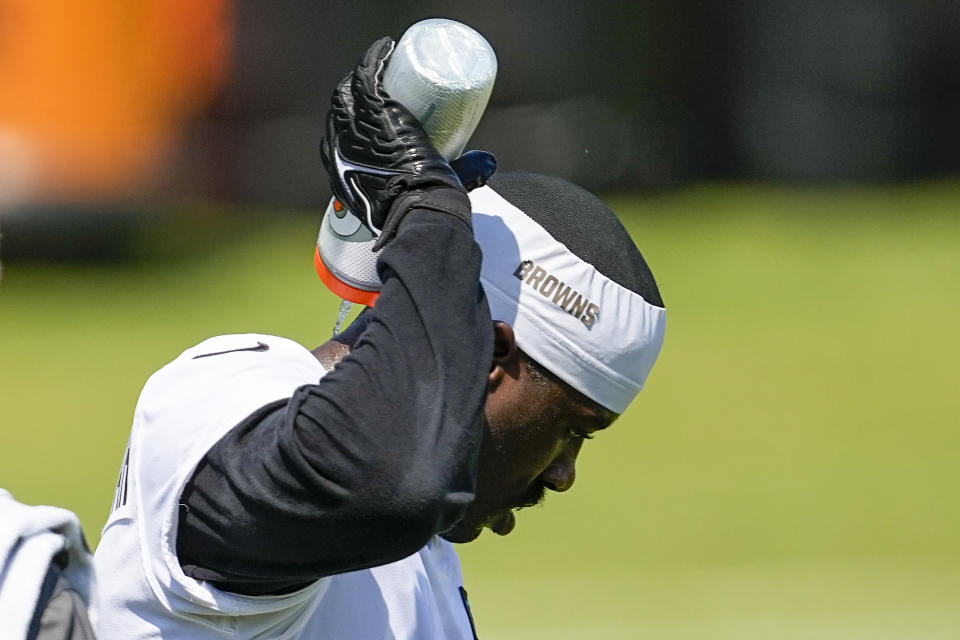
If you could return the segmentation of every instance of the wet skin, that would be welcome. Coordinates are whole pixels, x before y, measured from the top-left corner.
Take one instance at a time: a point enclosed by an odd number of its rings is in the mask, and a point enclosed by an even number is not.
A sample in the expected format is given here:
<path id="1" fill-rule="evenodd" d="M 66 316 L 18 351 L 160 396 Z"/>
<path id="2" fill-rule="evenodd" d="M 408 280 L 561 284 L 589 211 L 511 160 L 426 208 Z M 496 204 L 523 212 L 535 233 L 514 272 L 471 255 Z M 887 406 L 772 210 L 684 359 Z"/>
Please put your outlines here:
<path id="1" fill-rule="evenodd" d="M 499 535 L 507 535 L 516 525 L 514 509 L 536 505 L 542 501 L 547 491 L 563 492 L 571 488 L 575 480 L 577 457 L 585 440 L 611 424 L 618 415 L 590 400 L 553 375 L 536 372 L 518 348 L 510 324 L 494 322 L 494 355 L 488 379 L 488 393 L 485 408 L 486 425 L 480 453 L 475 499 L 455 526 L 440 535 L 451 542 L 468 542 L 476 538 L 486 526 Z M 362 315 L 339 336 L 314 350 L 314 355 L 329 369 L 346 354 L 365 324 Z"/>
<path id="2" fill-rule="evenodd" d="M 441 536 L 453 542 L 467 542 L 476 538 L 486 526 L 499 535 L 506 535 L 514 528 L 516 521 L 513 509 L 537 505 L 548 491 L 562 492 L 571 488 L 575 482 L 577 457 L 585 440 L 610 425 L 617 415 L 588 399 L 554 376 L 538 374 L 518 349 L 510 326 L 499 321 L 495 325 L 495 346 L 485 409 L 486 425 L 480 456 L 475 499 L 459 522 Z"/>

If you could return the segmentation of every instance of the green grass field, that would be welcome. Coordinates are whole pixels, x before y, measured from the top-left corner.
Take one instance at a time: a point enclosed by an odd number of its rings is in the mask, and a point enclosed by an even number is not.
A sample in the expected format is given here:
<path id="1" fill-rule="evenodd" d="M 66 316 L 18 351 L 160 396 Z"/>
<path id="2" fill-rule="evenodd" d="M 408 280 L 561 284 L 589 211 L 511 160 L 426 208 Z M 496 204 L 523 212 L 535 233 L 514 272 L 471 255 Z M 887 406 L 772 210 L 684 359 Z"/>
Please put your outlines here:
<path id="1" fill-rule="evenodd" d="M 505 539 L 486 534 L 460 551 L 480 636 L 486 640 L 602 638 L 709 639 L 943 639 L 960 637 L 960 338 L 960 183 L 890 188 L 785 189 L 711 186 L 648 198 L 612 198 L 654 270 L 669 309 L 666 346 L 646 390 L 615 426 L 584 447 L 575 489 L 519 516 L 517 531 Z M 119 268 L 6 264 L 0 289 L 0 483 L 22 501 L 66 506 L 78 512 L 93 544 L 107 512 L 138 391 L 150 373 L 187 347 L 213 334 L 248 331 L 282 334 L 311 347 L 328 337 L 338 303 L 313 275 L 311 258 L 317 219 L 300 215 L 248 220 L 226 234 L 224 218 L 210 214 L 195 224 L 165 223 L 150 226 L 148 258 Z"/>

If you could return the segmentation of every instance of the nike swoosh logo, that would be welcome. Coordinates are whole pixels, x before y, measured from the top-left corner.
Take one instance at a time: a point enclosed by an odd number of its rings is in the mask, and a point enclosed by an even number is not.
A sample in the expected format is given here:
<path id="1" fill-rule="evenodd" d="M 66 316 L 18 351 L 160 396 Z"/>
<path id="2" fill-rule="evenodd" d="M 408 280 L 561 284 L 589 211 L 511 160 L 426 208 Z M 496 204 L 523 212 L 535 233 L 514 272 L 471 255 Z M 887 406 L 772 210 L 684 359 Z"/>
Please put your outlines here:
<path id="1" fill-rule="evenodd" d="M 397 175 L 401 172 L 385 170 L 353 163 L 342 156 L 339 147 L 334 146 L 334 164 L 341 187 L 346 192 L 353 192 L 364 203 L 366 223 L 375 236 L 380 236 L 380 230 L 372 223 L 372 209 L 368 196 L 364 193 L 355 177 L 356 173 L 384 177 L 391 177 Z"/>
<path id="2" fill-rule="evenodd" d="M 233 349 L 219 352 L 209 353 L 195 356 L 191 359 L 195 359 L 220 355 L 228 353 L 249 351 L 256 352 L 261 352 L 269 350 L 269 346 L 267 344 L 258 341 L 256 346 Z"/>

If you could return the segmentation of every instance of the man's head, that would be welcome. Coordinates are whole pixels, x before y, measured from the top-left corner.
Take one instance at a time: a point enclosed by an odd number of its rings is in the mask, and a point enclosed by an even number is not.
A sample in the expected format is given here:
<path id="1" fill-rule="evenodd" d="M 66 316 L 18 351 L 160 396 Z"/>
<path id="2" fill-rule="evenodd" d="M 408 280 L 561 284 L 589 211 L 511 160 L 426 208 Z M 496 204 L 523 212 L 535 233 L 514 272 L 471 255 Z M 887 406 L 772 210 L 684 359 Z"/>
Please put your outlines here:
<path id="1" fill-rule="evenodd" d="M 663 303 L 651 272 L 621 222 L 597 197 L 561 179 L 528 173 L 508 173 L 497 176 L 487 189 L 473 192 L 475 234 L 485 254 L 481 278 L 495 323 L 495 341 L 485 413 L 487 423 L 479 463 L 476 498 L 460 521 L 442 536 L 453 542 L 467 542 L 477 537 L 485 526 L 504 536 L 514 527 L 513 509 L 539 503 L 547 490 L 566 491 L 574 482 L 576 460 L 585 439 L 612 423 L 639 390 L 658 354 L 663 334 Z"/>
<path id="2" fill-rule="evenodd" d="M 494 322 L 494 345 L 485 410 L 486 425 L 479 462 L 476 497 L 456 526 L 441 535 L 453 542 L 467 542 L 477 537 L 485 526 L 504 536 L 514 527 L 513 509 L 538 503 L 547 490 L 566 491 L 574 482 L 576 460 L 584 440 L 613 422 L 641 388 L 659 352 L 664 332 L 664 306 L 653 275 L 623 225 L 597 197 L 565 180 L 536 174 L 515 172 L 496 175 L 488 187 L 472 191 L 474 234 L 484 254 L 481 278 Z M 331 369 L 361 334 L 368 318 L 362 314 L 346 331 L 313 352 Z"/>

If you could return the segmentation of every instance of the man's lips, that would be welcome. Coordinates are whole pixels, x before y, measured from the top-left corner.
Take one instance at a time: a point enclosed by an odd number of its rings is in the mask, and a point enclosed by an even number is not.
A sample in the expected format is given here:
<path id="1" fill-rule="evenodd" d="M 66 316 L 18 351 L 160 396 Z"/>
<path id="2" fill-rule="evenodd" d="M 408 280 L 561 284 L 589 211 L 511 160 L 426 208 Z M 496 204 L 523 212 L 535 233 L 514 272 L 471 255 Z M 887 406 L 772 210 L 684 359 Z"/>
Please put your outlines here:
<path id="1" fill-rule="evenodd" d="M 503 536 L 509 534 L 514 528 L 516 524 L 516 517 L 512 510 L 535 506 L 541 503 L 545 496 L 545 487 L 541 486 L 537 486 L 530 491 L 515 507 L 506 509 L 495 516 L 490 522 L 489 527 L 495 534 Z"/>
<path id="2" fill-rule="evenodd" d="M 515 506 L 515 508 L 526 508 L 539 505 L 544 501 L 546 492 L 546 486 L 539 484 L 533 486 L 521 500 Z"/>

